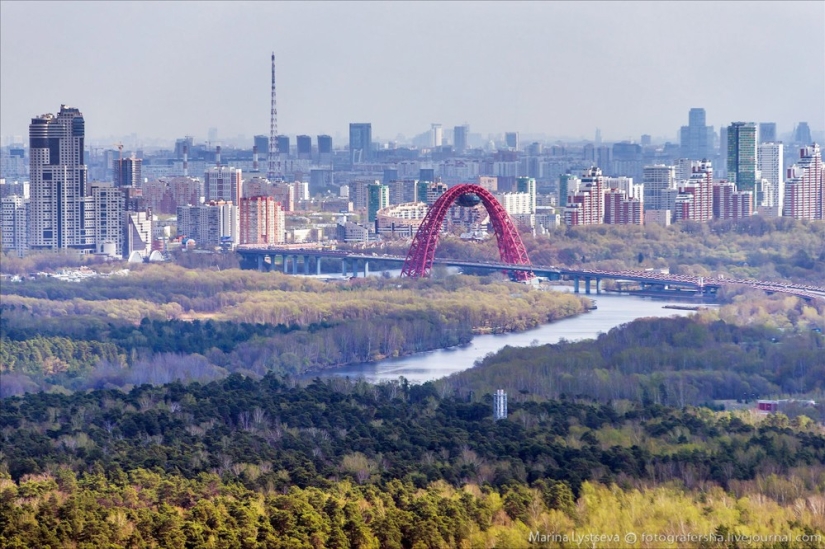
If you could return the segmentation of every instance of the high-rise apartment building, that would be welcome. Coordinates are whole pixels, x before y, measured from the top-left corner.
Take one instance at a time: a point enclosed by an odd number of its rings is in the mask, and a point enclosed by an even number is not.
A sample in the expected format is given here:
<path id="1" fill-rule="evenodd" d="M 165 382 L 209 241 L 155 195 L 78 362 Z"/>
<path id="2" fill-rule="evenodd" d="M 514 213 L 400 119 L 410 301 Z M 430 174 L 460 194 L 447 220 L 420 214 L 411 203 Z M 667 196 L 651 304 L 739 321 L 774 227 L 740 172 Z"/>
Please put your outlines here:
<path id="1" fill-rule="evenodd" d="M 713 175 L 713 169 L 710 161 L 694 162 L 693 172 L 689 180 L 679 183 L 678 188 L 678 193 L 675 198 L 674 203 L 673 221 L 688 221 L 705 222 L 711 220 L 713 213 L 713 191 L 712 187 Z"/>
<path id="2" fill-rule="evenodd" d="M 253 144 L 259 153 L 266 156 L 269 146 L 269 137 L 265 135 L 255 135 L 254 138 Z"/>
<path id="3" fill-rule="evenodd" d="M 283 243 L 285 239 L 285 217 L 279 203 L 272 196 L 257 196 L 248 198 L 242 198 L 239 207 L 239 244 L 276 244 Z"/>
<path id="4" fill-rule="evenodd" d="M 692 173 L 693 164 L 695 161 L 688 158 L 680 158 L 675 160 L 673 165 L 674 169 L 674 177 L 676 183 L 688 180 Z"/>
<path id="5" fill-rule="evenodd" d="M 792 217 L 798 219 L 822 219 L 825 214 L 825 204 L 823 204 L 824 183 L 823 167 L 820 147 L 816 144 L 800 148 L 799 161 L 787 170 L 787 179 L 785 183 L 785 194 L 783 204 L 783 216 Z"/>
<path id="6" fill-rule="evenodd" d="M 760 187 L 762 191 L 761 201 L 756 205 L 775 209 L 776 215 L 780 215 L 782 211 L 784 196 L 784 146 L 782 143 L 770 142 L 763 142 L 758 145 L 757 156 L 757 168 L 761 175 L 762 180 L 767 180 L 768 184 L 769 192 L 764 192 L 764 188 Z"/>
<path id="7" fill-rule="evenodd" d="M 715 134 L 712 126 L 707 126 L 705 109 L 701 108 L 692 108 L 689 112 L 689 122 L 688 126 L 683 126 L 680 131 L 680 145 L 683 156 L 693 160 L 710 159 L 713 149 L 713 143 Z"/>
<path id="8" fill-rule="evenodd" d="M 509 149 L 516 151 L 519 149 L 519 132 L 505 132 L 505 146 Z"/>
<path id="9" fill-rule="evenodd" d="M 30 200 L 18 195 L 12 195 L 0 199 L 0 237 L 2 241 L 2 249 L 6 252 L 14 251 L 18 257 L 24 257 L 28 249 L 28 223 Z"/>
<path id="10" fill-rule="evenodd" d="M 332 164 L 333 154 L 332 138 L 328 135 L 317 135 L 318 155 L 318 162 L 325 165 Z"/>
<path id="11" fill-rule="evenodd" d="M 283 182 L 276 182 L 271 185 L 269 193 L 276 201 L 280 203 L 281 207 L 284 211 L 296 211 L 295 202 L 297 198 L 296 186 L 294 184 Z"/>
<path id="12" fill-rule="evenodd" d="M 516 181 L 516 191 L 519 193 L 524 193 L 529 195 L 529 199 L 530 209 L 529 214 L 536 214 L 536 198 L 537 194 L 536 179 L 531 177 L 519 177 Z"/>
<path id="13" fill-rule="evenodd" d="M 419 181 L 424 181 L 435 182 L 435 169 L 431 168 L 419 168 Z"/>
<path id="14" fill-rule="evenodd" d="M 389 202 L 392 205 L 416 202 L 417 180 L 411 179 L 395 179 L 386 183 L 389 188 Z"/>
<path id="15" fill-rule="evenodd" d="M 469 125 L 460 125 L 454 127 L 454 131 L 453 136 L 455 152 L 456 154 L 460 155 L 466 152 L 468 147 Z"/>
<path id="16" fill-rule="evenodd" d="M 639 198 L 629 197 L 625 191 L 615 188 L 610 188 L 604 194 L 604 223 L 614 225 L 642 225 L 644 221 L 643 204 Z"/>
<path id="17" fill-rule="evenodd" d="M 776 123 L 769 122 L 759 123 L 759 143 L 771 143 L 777 141 Z"/>
<path id="18" fill-rule="evenodd" d="M 279 135 L 276 137 L 277 149 L 278 155 L 284 158 L 288 157 L 290 154 L 290 140 L 288 136 L 284 135 Z"/>
<path id="19" fill-rule="evenodd" d="M 442 124 L 433 123 L 431 126 L 431 132 L 430 147 L 441 147 L 443 144 L 443 129 Z"/>
<path id="20" fill-rule="evenodd" d="M 495 194 L 496 198 L 508 214 L 512 216 L 530 216 L 535 213 L 530 194 L 523 192 L 507 192 Z"/>
<path id="21" fill-rule="evenodd" d="M 194 239 L 197 245 L 207 248 L 214 248 L 218 246 L 228 244 L 232 246 L 238 243 L 239 224 L 238 209 L 236 205 L 223 201 L 216 201 L 197 206 L 181 206 L 177 208 L 177 235 Z"/>
<path id="22" fill-rule="evenodd" d="M 123 257 L 122 241 L 123 237 L 124 207 L 124 197 L 121 191 L 109 183 L 91 183 L 91 190 L 91 228 L 94 232 L 95 253 L 103 253 L 117 257 Z"/>
<path id="23" fill-rule="evenodd" d="M 372 157 L 372 131 L 370 123 L 351 123 L 349 126 L 349 139 L 350 163 L 355 164 L 371 161 Z"/>
<path id="24" fill-rule="evenodd" d="M 296 139 L 297 159 L 312 159 L 312 148 L 311 137 L 307 135 L 298 135 Z"/>
<path id="25" fill-rule="evenodd" d="M 318 148 L 319 154 L 332 154 L 333 150 L 332 140 L 331 136 L 327 135 L 318 135 L 317 138 Z"/>
<path id="26" fill-rule="evenodd" d="M 796 127 L 794 132 L 793 137 L 794 142 L 800 144 L 804 145 L 808 145 L 813 142 L 811 134 L 810 128 L 807 122 L 800 122 Z"/>
<path id="27" fill-rule="evenodd" d="M 384 184 L 388 184 L 393 181 L 399 179 L 399 172 L 397 167 L 385 167 L 383 171 L 383 175 L 382 182 Z"/>
<path id="28" fill-rule="evenodd" d="M 593 207 L 595 208 L 594 217 L 595 224 L 601 224 L 604 220 L 604 206 L 603 195 L 605 190 L 604 177 L 601 170 L 597 168 L 591 168 L 584 171 L 581 178 L 581 189 L 590 192 L 593 198 Z"/>
<path id="29" fill-rule="evenodd" d="M 645 210 L 664 210 L 669 209 L 664 195 L 664 191 L 676 188 L 675 167 L 662 164 L 656 164 L 658 165 L 646 166 L 643 169 L 644 198 Z"/>
<path id="30" fill-rule="evenodd" d="M 757 141 L 757 128 L 755 123 L 749 122 L 735 122 L 728 126 L 727 135 L 728 142 L 727 153 L 727 179 L 734 182 L 739 190 L 752 191 L 756 197 L 757 203 L 761 203 L 761 197 L 756 196 L 757 192 L 757 162 L 758 158 Z"/>
<path id="31" fill-rule="evenodd" d="M 569 192 L 566 206 L 563 211 L 564 224 L 569 225 L 591 225 L 602 224 L 604 220 L 604 177 L 598 168 L 593 167 L 584 171 L 581 180 L 578 192 Z"/>
<path id="32" fill-rule="evenodd" d="M 749 191 L 737 191 L 735 184 L 729 181 L 718 181 L 713 183 L 712 190 L 713 194 L 712 209 L 714 218 L 726 220 L 731 219 L 741 219 L 753 215 L 753 193 Z"/>
<path id="33" fill-rule="evenodd" d="M 113 179 L 115 187 L 140 187 L 143 182 L 141 175 L 142 163 L 142 159 L 132 157 L 130 158 L 119 158 L 114 160 L 113 171 Z"/>
<path id="34" fill-rule="evenodd" d="M 141 257 L 147 257 L 151 252 L 153 233 L 153 222 L 151 212 L 128 212 L 124 213 L 123 258 L 128 260 L 133 252 L 138 252 Z"/>
<path id="35" fill-rule="evenodd" d="M 374 222 L 377 218 L 377 212 L 382 209 L 386 208 L 390 205 L 389 198 L 389 186 L 376 182 L 368 186 L 367 191 L 368 195 L 367 214 L 367 218 L 369 222 Z"/>
<path id="36" fill-rule="evenodd" d="M 46 114 L 32 119 L 29 129 L 30 143 L 30 221 L 29 248 L 34 250 L 64 249 L 69 248 L 87 252 L 94 251 L 93 234 L 87 234 L 84 198 L 87 194 L 87 168 L 84 162 L 84 148 L 85 124 L 83 116 L 77 108 L 61 105 L 58 115 Z"/>
<path id="37" fill-rule="evenodd" d="M 242 170 L 233 167 L 225 166 L 215 166 L 206 170 L 204 177 L 204 193 L 206 202 L 215 201 L 230 201 L 237 205 L 243 193 L 242 186 Z"/>
<path id="38" fill-rule="evenodd" d="M 568 195 L 572 192 L 577 192 L 581 182 L 579 178 L 569 173 L 564 173 L 559 175 L 559 195 L 557 203 L 560 207 L 564 207 L 568 201 Z"/>

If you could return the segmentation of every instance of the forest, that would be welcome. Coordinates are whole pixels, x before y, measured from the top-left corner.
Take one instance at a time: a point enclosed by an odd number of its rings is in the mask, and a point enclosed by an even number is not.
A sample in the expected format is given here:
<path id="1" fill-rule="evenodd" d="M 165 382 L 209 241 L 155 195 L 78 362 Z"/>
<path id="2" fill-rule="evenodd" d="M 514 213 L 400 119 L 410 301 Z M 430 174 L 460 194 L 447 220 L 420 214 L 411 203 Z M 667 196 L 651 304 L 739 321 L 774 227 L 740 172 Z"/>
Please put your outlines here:
<path id="1" fill-rule="evenodd" d="M 714 406 L 714 401 L 785 397 L 789 396 L 814 398 L 821 402 L 825 392 L 825 336 L 817 329 L 787 330 L 756 324 L 740 326 L 720 320 L 718 310 L 706 314 L 665 319 L 641 319 L 613 329 L 593 340 L 518 348 L 507 347 L 484 358 L 475 367 L 434 382 L 442 393 L 464 395 L 489 393 L 497 389 L 506 389 L 513 399 L 526 401 L 558 398 L 563 394 L 580 396 L 605 402 L 626 400 L 680 407 L 702 405 Z M 814 418 L 825 420 L 825 407 L 807 410 Z"/>
<path id="2" fill-rule="evenodd" d="M 0 314 L 0 372 L 4 377 L 0 397 L 33 390 L 129 387 L 145 383 L 162 384 L 176 379 L 208 381 L 236 372 L 259 377 L 268 372 L 291 375 L 469 343 L 475 333 L 518 331 L 584 312 L 586 301 L 576 296 L 498 282 L 490 278 L 458 276 L 440 280 L 414 280 L 362 279 L 330 283 L 273 273 L 196 270 L 173 266 L 148 265 L 126 276 L 72 283 L 46 278 L 3 284 Z"/>
<path id="3" fill-rule="evenodd" d="M 489 393 L 472 399 L 442 393 L 436 384 L 410 385 L 403 381 L 378 385 L 341 379 L 299 385 L 270 374 L 258 381 L 235 374 L 216 382 L 136 387 L 130 391 L 98 390 L 67 395 L 39 393 L 5 399 L 0 414 L 0 544 L 4 547 L 397 547 L 527 547 L 532 533 L 622 535 L 618 543 L 599 546 L 674 547 L 685 544 L 624 543 L 625 532 L 647 532 L 670 537 L 688 532 L 712 534 L 726 541 L 705 547 L 737 547 L 728 537 L 787 535 L 789 543 L 759 544 L 764 547 L 820 547 L 825 533 L 825 432 L 803 415 L 791 420 L 779 413 L 762 419 L 748 412 L 718 412 L 689 406 L 679 409 L 648 401 L 628 405 L 604 404 L 564 395 L 556 400 L 512 402 L 508 419 L 493 422 Z M 543 546 L 576 547 L 575 542 Z"/>

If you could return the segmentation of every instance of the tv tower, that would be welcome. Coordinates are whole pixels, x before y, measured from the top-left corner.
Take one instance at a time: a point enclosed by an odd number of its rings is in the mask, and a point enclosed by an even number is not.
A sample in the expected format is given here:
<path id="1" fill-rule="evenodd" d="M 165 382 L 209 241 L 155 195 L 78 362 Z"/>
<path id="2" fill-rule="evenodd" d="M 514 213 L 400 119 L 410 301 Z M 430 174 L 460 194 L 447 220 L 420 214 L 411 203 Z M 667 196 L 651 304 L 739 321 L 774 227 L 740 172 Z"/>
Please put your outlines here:
<path id="1" fill-rule="evenodd" d="M 267 178 L 271 181 L 282 180 L 279 151 L 277 140 L 277 119 L 276 96 L 275 63 L 274 51 L 271 57 L 271 115 L 270 134 L 268 156 L 268 169 Z"/>

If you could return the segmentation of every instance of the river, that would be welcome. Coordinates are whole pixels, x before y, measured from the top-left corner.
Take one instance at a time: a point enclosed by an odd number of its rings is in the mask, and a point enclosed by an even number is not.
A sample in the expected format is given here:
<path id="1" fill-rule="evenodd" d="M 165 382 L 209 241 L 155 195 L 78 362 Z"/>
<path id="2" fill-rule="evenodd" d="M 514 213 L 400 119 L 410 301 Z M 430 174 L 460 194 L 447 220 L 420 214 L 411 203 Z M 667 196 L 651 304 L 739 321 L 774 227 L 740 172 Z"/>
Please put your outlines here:
<path id="1" fill-rule="evenodd" d="M 372 383 L 396 379 L 401 376 L 413 383 L 421 383 L 441 378 L 472 367 L 477 360 L 506 346 L 522 347 L 537 344 L 557 343 L 562 339 L 573 341 L 596 337 L 600 333 L 604 333 L 615 327 L 638 318 L 679 316 L 690 315 L 693 311 L 662 308 L 666 305 L 680 305 L 667 300 L 624 295 L 602 294 L 591 296 L 598 308 L 584 314 L 544 325 L 524 332 L 475 336 L 469 345 L 437 350 L 403 357 L 347 366 L 311 374 L 311 377 L 340 377 L 363 378 Z M 566 287 L 561 287 L 566 291 L 570 290 Z"/>

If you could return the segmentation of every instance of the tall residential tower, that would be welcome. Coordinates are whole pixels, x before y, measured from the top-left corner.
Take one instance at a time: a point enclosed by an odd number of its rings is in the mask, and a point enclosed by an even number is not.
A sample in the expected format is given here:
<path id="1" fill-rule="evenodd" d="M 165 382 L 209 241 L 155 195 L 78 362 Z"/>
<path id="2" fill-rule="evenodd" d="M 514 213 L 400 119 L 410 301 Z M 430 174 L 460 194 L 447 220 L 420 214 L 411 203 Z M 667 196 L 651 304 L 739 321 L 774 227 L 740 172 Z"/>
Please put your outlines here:
<path id="1" fill-rule="evenodd" d="M 761 197 L 757 198 L 757 127 L 755 123 L 749 122 L 733 122 L 727 129 L 727 179 L 734 182 L 740 191 L 753 191 L 757 203 L 761 203 Z"/>
<path id="2" fill-rule="evenodd" d="M 87 201 L 83 199 L 87 193 L 87 168 L 84 163 L 84 148 L 85 124 L 83 116 L 77 108 L 61 105 L 58 115 L 46 114 L 32 119 L 29 130 L 30 142 L 30 232 L 29 247 L 33 250 L 49 250 L 70 248 L 89 251 L 94 250 L 94 234 L 85 227 Z"/>

